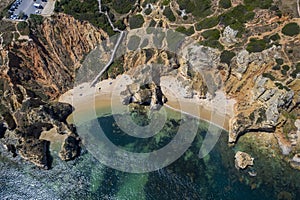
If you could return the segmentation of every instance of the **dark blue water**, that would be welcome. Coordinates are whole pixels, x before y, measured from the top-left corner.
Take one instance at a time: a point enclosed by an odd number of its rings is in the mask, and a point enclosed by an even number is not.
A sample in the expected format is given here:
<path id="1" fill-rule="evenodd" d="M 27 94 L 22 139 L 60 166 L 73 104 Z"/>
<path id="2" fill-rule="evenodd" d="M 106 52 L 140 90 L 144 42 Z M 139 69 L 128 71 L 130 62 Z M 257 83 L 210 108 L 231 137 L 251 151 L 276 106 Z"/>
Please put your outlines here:
<path id="1" fill-rule="evenodd" d="M 257 151 L 250 152 L 251 148 L 246 149 L 255 159 L 255 169 L 257 173 L 257 177 L 250 177 L 247 171 L 238 171 L 234 166 L 234 153 L 238 147 L 233 148 L 227 146 L 227 133 L 223 132 L 217 144 L 210 154 L 203 159 L 199 159 L 198 152 L 206 133 L 206 123 L 200 123 L 198 133 L 190 148 L 177 161 L 162 169 L 153 172 L 141 174 L 133 174 L 118 171 L 105 166 L 83 149 L 82 154 L 78 159 L 68 162 L 62 162 L 54 155 L 53 169 L 46 171 L 40 170 L 28 163 L 17 158 L 13 158 L 5 153 L 0 154 L 0 199 L 121 199 L 141 199 L 152 200 L 160 199 L 164 200 L 199 199 L 299 199 L 300 172 L 292 169 L 281 160 L 265 158 L 263 154 Z M 135 139 L 125 134 L 115 125 L 113 117 L 107 116 L 98 119 L 108 138 L 114 143 L 127 150 L 146 152 L 166 145 L 176 133 L 179 122 L 175 120 L 170 120 L 161 132 L 153 138 L 143 139 Z"/>

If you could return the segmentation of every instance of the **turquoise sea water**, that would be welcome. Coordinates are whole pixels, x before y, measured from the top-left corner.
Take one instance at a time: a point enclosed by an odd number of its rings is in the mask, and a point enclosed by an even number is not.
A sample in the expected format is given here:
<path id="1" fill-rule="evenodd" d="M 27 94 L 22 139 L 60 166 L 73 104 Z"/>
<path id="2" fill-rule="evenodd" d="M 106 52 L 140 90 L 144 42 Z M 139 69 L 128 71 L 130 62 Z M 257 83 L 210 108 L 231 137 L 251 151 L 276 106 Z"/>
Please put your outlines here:
<path id="1" fill-rule="evenodd" d="M 223 132 L 217 144 L 210 154 L 203 159 L 199 159 L 198 152 L 206 132 L 207 123 L 201 122 L 196 138 L 189 149 L 177 161 L 162 169 L 148 173 L 135 174 L 118 171 L 105 166 L 96 159 L 87 151 L 83 149 L 80 157 L 73 161 L 67 162 L 62 162 L 53 154 L 53 168 L 47 171 L 39 169 L 17 158 L 12 158 L 4 153 L 0 154 L 0 199 L 114 199 L 153 200 L 160 199 L 164 200 L 199 199 L 300 199 L 300 177 L 299 172 L 290 168 L 282 162 L 265 158 L 256 151 L 250 152 L 255 158 L 255 164 L 253 168 L 257 173 L 257 177 L 251 177 L 247 171 L 238 171 L 234 166 L 234 154 L 241 146 L 232 148 L 227 146 L 227 133 Z M 164 130 L 153 138 L 142 140 L 136 140 L 122 132 L 116 125 L 112 116 L 106 116 L 98 119 L 108 138 L 114 143 L 127 150 L 147 151 L 162 147 L 170 141 L 177 129 L 178 121 L 174 120 L 168 121 Z"/>

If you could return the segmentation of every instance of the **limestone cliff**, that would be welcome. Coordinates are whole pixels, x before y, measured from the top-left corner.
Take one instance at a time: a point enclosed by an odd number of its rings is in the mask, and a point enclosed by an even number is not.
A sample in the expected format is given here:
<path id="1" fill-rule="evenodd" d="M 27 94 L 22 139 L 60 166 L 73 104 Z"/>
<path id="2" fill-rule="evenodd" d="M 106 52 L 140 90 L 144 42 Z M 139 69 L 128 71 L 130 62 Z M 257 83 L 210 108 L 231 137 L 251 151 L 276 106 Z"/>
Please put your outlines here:
<path id="1" fill-rule="evenodd" d="M 60 95 L 73 87 L 74 75 L 75 71 L 80 65 L 82 60 L 101 40 L 108 36 L 101 30 L 97 29 L 87 22 L 76 21 L 73 17 L 64 14 L 60 14 L 45 19 L 40 25 L 30 20 L 30 32 L 28 41 L 22 40 L 18 40 L 14 41 L 0 52 L 1 58 L 0 72 L 0 108 L 1 140 L 7 146 L 15 146 L 18 154 L 39 166 L 47 168 L 51 166 L 49 151 L 49 141 L 38 139 L 43 131 L 48 131 L 53 128 L 56 133 L 68 135 L 60 154 L 61 158 L 67 160 L 74 158 L 78 153 L 78 148 L 79 142 L 72 127 L 66 123 L 66 118 L 73 111 L 70 105 L 59 103 L 55 103 L 55 99 Z"/>

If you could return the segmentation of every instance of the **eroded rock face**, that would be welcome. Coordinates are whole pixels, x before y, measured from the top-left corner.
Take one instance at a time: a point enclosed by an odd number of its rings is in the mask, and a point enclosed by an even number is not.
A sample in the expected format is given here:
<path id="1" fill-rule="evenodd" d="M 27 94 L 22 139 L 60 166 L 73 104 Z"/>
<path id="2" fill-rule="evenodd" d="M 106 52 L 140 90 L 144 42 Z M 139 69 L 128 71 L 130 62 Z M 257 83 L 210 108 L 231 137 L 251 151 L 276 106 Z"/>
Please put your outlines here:
<path id="1" fill-rule="evenodd" d="M 237 169 L 244 169 L 248 167 L 249 166 L 253 166 L 253 164 L 254 158 L 253 158 L 248 154 L 244 152 L 238 151 L 235 155 L 235 165 Z"/>

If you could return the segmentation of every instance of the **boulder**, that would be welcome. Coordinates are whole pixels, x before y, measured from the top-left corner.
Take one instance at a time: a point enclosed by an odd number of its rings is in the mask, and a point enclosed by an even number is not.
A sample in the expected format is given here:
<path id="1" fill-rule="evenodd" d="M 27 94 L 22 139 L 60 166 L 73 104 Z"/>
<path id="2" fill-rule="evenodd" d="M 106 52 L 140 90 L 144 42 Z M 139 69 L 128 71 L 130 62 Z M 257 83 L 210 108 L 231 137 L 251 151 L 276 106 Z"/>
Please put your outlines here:
<path id="1" fill-rule="evenodd" d="M 253 158 L 248 154 L 244 152 L 238 151 L 235 155 L 235 165 L 237 169 L 244 169 L 248 167 L 246 166 L 253 166 L 253 162 L 254 158 Z"/>

